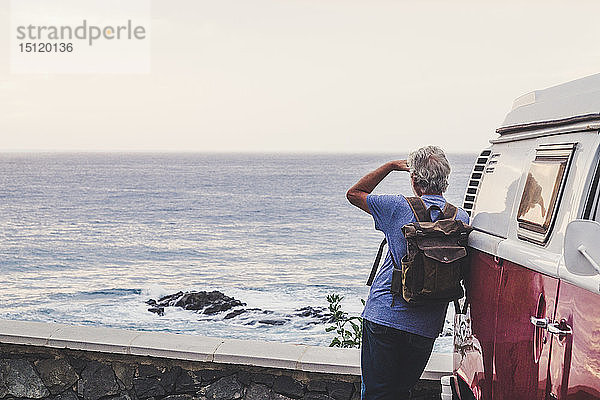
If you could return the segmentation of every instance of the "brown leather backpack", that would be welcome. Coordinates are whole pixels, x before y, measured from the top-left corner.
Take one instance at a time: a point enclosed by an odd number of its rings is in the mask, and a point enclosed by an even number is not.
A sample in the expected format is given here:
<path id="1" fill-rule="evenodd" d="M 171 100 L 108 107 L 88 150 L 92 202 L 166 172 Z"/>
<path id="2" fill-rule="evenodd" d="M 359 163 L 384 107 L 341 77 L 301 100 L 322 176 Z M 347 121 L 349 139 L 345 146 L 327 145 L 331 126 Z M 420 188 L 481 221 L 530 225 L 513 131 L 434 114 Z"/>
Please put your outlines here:
<path id="1" fill-rule="evenodd" d="M 459 220 L 455 220 L 458 208 L 447 202 L 443 210 L 434 205 L 427 209 L 421 197 L 408 197 L 407 199 L 418 221 L 404 225 L 402 229 L 407 242 L 407 254 L 402 258 L 400 268 L 390 253 L 394 267 L 392 278 L 391 291 L 396 295 L 401 295 L 408 303 L 416 305 L 420 304 L 445 303 L 460 299 L 465 294 L 461 283 L 463 279 L 467 261 L 467 240 L 472 227 Z M 385 238 L 381 244 L 367 284 L 371 285 L 375 276 L 386 240 Z M 438 220 L 431 222 L 430 212 L 434 209 L 439 210 L 442 214 Z"/>

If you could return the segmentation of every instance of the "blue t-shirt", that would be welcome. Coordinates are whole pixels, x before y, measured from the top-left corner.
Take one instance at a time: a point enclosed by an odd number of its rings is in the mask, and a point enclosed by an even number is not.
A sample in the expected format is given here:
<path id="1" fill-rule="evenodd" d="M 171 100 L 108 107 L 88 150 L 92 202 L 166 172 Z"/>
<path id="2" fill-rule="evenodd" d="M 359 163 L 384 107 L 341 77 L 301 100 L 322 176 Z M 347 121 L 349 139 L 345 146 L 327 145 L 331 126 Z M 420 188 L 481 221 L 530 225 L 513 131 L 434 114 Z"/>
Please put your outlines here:
<path id="1" fill-rule="evenodd" d="M 398 265 L 406 253 L 406 241 L 401 230 L 403 226 L 416 220 L 411 208 L 404 196 L 400 195 L 371 195 L 367 195 L 367 204 L 375 223 L 375 229 L 382 231 L 387 239 L 389 250 L 372 284 L 362 317 L 372 322 L 427 337 L 434 338 L 438 336 L 443 326 L 448 303 L 416 306 L 407 303 L 402 296 L 395 296 L 390 292 L 393 267 L 390 251 L 393 253 L 394 259 Z M 423 195 L 422 198 L 427 208 L 436 205 L 442 209 L 447 201 L 440 195 Z M 456 219 L 469 223 L 469 218 L 465 211 L 459 208 Z M 440 212 L 435 209 L 432 214 L 433 221 L 440 217 Z"/>

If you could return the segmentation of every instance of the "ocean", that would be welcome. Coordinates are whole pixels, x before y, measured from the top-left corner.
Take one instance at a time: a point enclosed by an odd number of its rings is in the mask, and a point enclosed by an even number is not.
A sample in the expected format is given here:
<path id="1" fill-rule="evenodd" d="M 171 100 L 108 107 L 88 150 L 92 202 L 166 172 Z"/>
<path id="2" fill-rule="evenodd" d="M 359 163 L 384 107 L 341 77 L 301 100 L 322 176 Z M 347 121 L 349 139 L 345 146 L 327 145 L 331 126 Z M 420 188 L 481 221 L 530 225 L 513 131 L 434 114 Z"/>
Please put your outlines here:
<path id="1" fill-rule="evenodd" d="M 327 307 L 326 295 L 336 293 L 344 296 L 343 307 L 350 315 L 359 315 L 369 288 L 364 285 L 383 234 L 374 230 L 372 217 L 348 203 L 344 193 L 362 176 L 390 159 L 405 158 L 406 154 L 387 155 L 305 154 L 257 154 L 5 153 L 0 155 L 0 282 L 4 299 L 0 305 L 0 318 L 85 325 L 322 345 L 327 346 L 335 334 L 324 332 L 327 325 L 296 310 L 308 307 Z M 250 312 L 225 320 L 226 313 L 205 314 L 168 306 L 163 317 L 148 311 L 147 300 L 180 291 L 215 291 L 240 300 Z M 453 170 L 446 199 L 460 206 L 476 154 L 448 154 Z M 376 188 L 375 193 L 411 193 L 407 172 L 393 172 Z M 450 321 L 454 312 L 450 306 L 444 336 L 437 340 L 435 351 L 451 351 Z"/>

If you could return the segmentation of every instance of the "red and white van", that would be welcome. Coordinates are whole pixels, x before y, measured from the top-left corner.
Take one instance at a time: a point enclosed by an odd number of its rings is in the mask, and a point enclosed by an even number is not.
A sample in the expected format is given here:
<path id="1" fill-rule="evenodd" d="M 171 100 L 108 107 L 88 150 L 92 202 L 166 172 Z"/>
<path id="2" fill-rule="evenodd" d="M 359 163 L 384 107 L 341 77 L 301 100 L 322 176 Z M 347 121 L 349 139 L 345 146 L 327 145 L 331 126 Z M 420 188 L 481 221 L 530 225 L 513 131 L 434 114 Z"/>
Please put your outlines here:
<path id="1" fill-rule="evenodd" d="M 477 158 L 465 196 L 464 207 L 471 215 L 474 230 L 470 237 L 471 266 L 467 288 L 466 313 L 455 317 L 454 370 L 453 398 L 509 400 L 551 399 L 570 400 L 600 399 L 600 171 L 600 74 L 519 96 L 488 148 Z"/>

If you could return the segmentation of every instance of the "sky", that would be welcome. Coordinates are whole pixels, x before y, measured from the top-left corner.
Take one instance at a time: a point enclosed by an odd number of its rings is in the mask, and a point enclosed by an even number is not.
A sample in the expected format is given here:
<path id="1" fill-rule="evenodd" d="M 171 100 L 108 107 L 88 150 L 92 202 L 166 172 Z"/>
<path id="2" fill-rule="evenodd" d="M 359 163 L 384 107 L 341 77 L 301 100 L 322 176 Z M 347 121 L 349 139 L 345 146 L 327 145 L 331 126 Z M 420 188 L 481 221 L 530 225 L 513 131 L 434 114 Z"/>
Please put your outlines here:
<path id="1" fill-rule="evenodd" d="M 150 70 L 142 73 L 46 74 L 12 73 L 9 65 L 12 30 L 2 29 L 0 39 L 0 125 L 0 151 L 303 152 L 350 153 L 403 153 L 424 145 L 435 144 L 450 152 L 476 152 L 487 146 L 512 105 L 513 100 L 522 94 L 600 72 L 600 44 L 596 20 L 600 12 L 600 1 L 517 1 L 245 0 L 151 0 L 150 49 Z M 8 27 L 11 13 L 9 0 L 0 0 L 0 27 Z"/>

